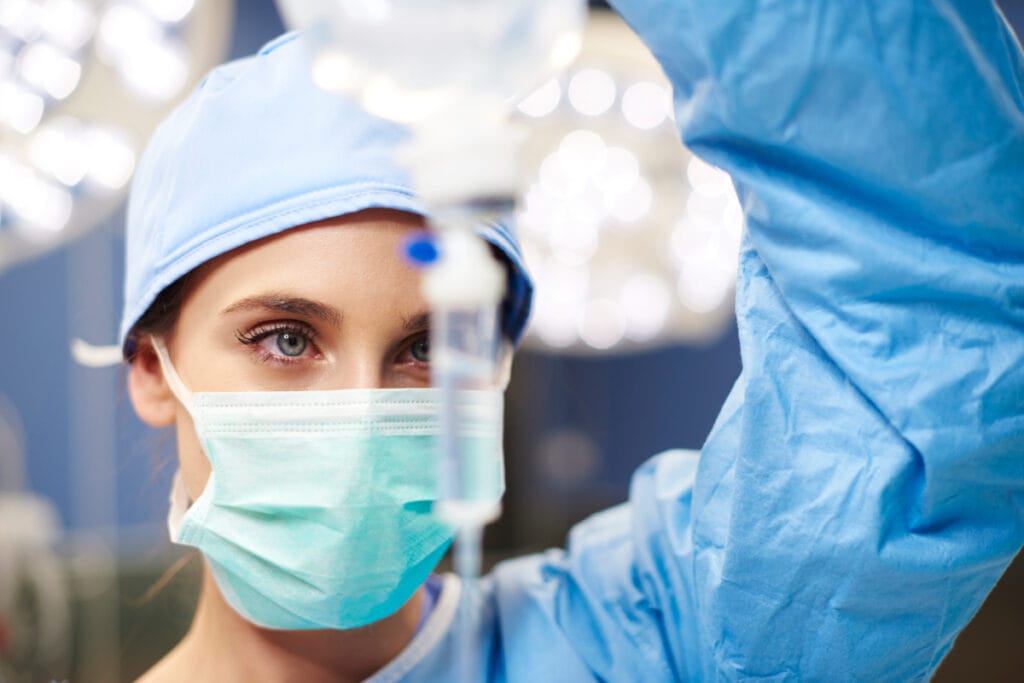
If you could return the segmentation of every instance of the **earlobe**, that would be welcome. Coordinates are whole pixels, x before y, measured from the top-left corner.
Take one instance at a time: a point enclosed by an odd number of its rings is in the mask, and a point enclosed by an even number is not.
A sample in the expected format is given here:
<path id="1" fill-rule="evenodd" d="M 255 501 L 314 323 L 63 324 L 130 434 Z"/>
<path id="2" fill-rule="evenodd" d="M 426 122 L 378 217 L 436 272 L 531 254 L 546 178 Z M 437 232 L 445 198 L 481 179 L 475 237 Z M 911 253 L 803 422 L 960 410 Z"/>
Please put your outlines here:
<path id="1" fill-rule="evenodd" d="M 167 427 L 174 423 L 177 412 L 177 402 L 166 381 L 154 349 L 150 341 L 141 341 L 130 363 L 128 371 L 128 391 L 134 410 L 141 420 L 152 427 Z"/>

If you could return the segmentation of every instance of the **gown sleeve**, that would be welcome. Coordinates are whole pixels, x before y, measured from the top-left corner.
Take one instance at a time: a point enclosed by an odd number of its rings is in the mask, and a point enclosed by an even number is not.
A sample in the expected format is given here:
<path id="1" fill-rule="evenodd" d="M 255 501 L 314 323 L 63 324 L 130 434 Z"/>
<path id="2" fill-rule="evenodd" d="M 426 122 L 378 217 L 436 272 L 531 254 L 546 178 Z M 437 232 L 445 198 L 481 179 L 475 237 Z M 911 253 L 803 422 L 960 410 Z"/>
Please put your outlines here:
<path id="1" fill-rule="evenodd" d="M 634 475 L 628 504 L 577 526 L 564 555 L 551 555 L 536 577 L 551 586 L 547 611 L 566 633 L 593 633 L 572 640 L 581 659 L 603 680 L 627 674 L 708 680 L 926 680 L 1024 542 L 1024 61 L 1018 42 L 990 0 L 865 1 L 805 0 L 613 0 L 613 4 L 652 49 L 674 85 L 676 116 L 684 142 L 697 154 L 732 175 L 747 223 L 735 302 L 744 368 L 698 458 L 678 451 L 654 458 Z"/>

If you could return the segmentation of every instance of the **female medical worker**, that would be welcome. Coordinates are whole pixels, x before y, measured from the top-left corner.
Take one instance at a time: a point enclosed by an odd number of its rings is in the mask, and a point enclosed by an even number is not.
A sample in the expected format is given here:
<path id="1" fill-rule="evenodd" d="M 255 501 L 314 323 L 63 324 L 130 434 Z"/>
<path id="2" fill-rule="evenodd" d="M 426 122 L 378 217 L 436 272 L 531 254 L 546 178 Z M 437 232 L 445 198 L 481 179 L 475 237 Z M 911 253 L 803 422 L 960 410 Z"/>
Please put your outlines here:
<path id="1" fill-rule="evenodd" d="M 990 0 L 910 2 L 619 0 L 618 9 L 652 48 L 673 83 L 679 128 L 690 149 L 732 174 L 748 220 L 736 297 L 743 370 L 700 454 L 673 451 L 653 458 L 634 475 L 628 503 L 578 524 L 565 549 L 501 564 L 484 582 L 480 681 L 837 680 L 923 680 L 931 674 L 1024 540 L 1024 62 L 1019 45 Z M 413 475 L 390 466 L 381 453 L 416 463 L 402 431 L 372 428 L 409 410 L 403 399 L 428 382 L 418 277 L 395 255 L 421 210 L 391 158 L 399 132 L 315 90 L 302 60 L 301 38 L 284 37 L 254 57 L 218 68 L 157 132 L 141 164 L 129 208 L 127 300 L 122 327 L 133 404 L 146 422 L 177 427 L 181 473 L 170 521 L 175 539 L 201 548 L 208 570 L 192 630 L 145 680 L 303 680 L 452 681 L 452 623 L 460 588 L 454 579 L 425 579 L 447 536 L 419 518 L 402 488 Z M 510 232 L 494 227 L 484 231 L 508 262 L 512 284 L 503 329 L 515 341 L 522 329 L 530 292 Z M 370 428 L 344 420 L 364 409 Z"/>

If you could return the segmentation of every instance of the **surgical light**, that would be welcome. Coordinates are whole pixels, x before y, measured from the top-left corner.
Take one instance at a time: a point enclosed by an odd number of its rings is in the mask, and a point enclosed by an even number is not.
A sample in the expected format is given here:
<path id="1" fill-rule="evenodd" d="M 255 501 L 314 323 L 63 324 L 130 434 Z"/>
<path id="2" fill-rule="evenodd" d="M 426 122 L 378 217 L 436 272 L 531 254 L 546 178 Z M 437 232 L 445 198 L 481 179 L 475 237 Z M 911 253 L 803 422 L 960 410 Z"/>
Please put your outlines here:
<path id="1" fill-rule="evenodd" d="M 40 23 L 47 37 L 54 43 L 72 52 L 83 48 L 91 38 L 95 27 L 95 15 L 91 4 L 80 0 L 49 0 L 41 6 Z"/>
<path id="2" fill-rule="evenodd" d="M 551 113 L 558 105 L 562 96 L 562 88 L 557 78 L 551 78 L 518 104 L 519 111 L 531 117 L 542 117 Z"/>
<path id="3" fill-rule="evenodd" d="M 578 332 L 581 339 L 591 347 L 598 350 L 608 349 L 620 342 L 625 335 L 626 329 L 626 322 L 624 312 L 615 300 L 608 299 L 597 299 L 589 301 L 578 321 Z"/>
<path id="4" fill-rule="evenodd" d="M 108 126 L 93 126 L 83 133 L 81 144 L 84 151 L 84 156 L 89 160 L 87 178 L 98 185 L 111 190 L 118 190 L 125 187 L 130 179 L 135 165 L 135 156 L 134 147 L 122 128 Z"/>
<path id="5" fill-rule="evenodd" d="M 619 304 L 625 314 L 626 322 L 625 336 L 632 341 L 643 343 L 656 338 L 665 327 L 672 304 L 671 292 L 664 278 L 649 272 L 640 271 L 628 277 L 620 291 Z"/>
<path id="6" fill-rule="evenodd" d="M 620 228 L 637 223 L 650 212 L 653 201 L 653 192 L 649 183 L 638 176 L 631 185 L 623 192 L 617 195 L 609 193 L 606 208 L 608 215 L 617 220 Z"/>
<path id="7" fill-rule="evenodd" d="M 38 130 L 29 143 L 28 156 L 31 163 L 39 170 L 50 175 L 68 187 L 76 186 L 87 174 L 88 160 L 81 145 L 82 124 L 72 117 L 59 117 L 48 122 Z"/>
<path id="8" fill-rule="evenodd" d="M 72 200 L 70 193 L 59 185 L 45 178 L 29 167 L 8 158 L 0 157 L 0 202 L 7 207 L 18 220 L 14 226 L 25 239 L 38 243 L 47 243 L 55 241 L 66 227 L 71 214 Z"/>
<path id="9" fill-rule="evenodd" d="M 649 81 L 640 81 L 629 86 L 623 94 L 621 105 L 622 114 L 628 122 L 638 129 L 647 130 L 654 129 L 671 116 L 671 95 L 666 87 Z"/>
<path id="10" fill-rule="evenodd" d="M 568 85 L 568 97 L 571 104 L 578 112 L 587 116 L 598 116 L 608 111 L 614 103 L 616 96 L 616 85 L 611 75 L 601 69 L 593 68 L 587 68 L 574 75 Z"/>
<path id="11" fill-rule="evenodd" d="M 82 0 L 0 0 L 0 154 L 6 179 L 0 193 L 0 269 L 53 248 L 98 223 L 122 201 L 142 143 L 185 87 L 222 58 L 233 4 L 208 0 L 110 0 L 101 3 Z"/>
<path id="12" fill-rule="evenodd" d="M 666 344 L 710 339 L 720 333 L 731 319 L 729 300 L 734 283 L 744 219 L 729 176 L 694 156 L 681 145 L 674 130 L 671 89 L 653 58 L 622 22 L 609 12 L 594 12 L 588 26 L 582 54 L 562 78 L 547 81 L 520 101 L 519 115 L 533 131 L 517 218 L 526 258 L 537 283 L 535 311 L 525 343 L 531 348 L 577 354 L 623 352 Z"/>
<path id="13" fill-rule="evenodd" d="M 10 130 L 22 135 L 26 135 L 32 132 L 39 124 L 42 119 L 45 108 L 45 103 L 42 97 L 16 82 L 8 81 L 0 84 L 0 113 Z"/>
<path id="14" fill-rule="evenodd" d="M 195 0 L 142 0 L 142 4 L 154 16 L 161 21 L 170 24 L 178 23 L 186 18 L 192 11 L 195 5 Z"/>
<path id="15" fill-rule="evenodd" d="M 23 49 L 19 57 L 19 69 L 22 80 L 58 100 L 64 99 L 72 93 L 78 84 L 82 70 L 81 64 L 54 46 L 43 42 L 37 42 Z"/>

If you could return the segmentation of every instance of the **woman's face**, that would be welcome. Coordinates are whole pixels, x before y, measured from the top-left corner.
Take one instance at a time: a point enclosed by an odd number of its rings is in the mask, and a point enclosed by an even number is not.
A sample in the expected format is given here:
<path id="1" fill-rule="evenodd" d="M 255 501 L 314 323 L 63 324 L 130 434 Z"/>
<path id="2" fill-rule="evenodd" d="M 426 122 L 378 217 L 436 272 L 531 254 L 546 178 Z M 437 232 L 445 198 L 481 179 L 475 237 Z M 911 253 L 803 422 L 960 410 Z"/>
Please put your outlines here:
<path id="1" fill-rule="evenodd" d="M 401 258 L 401 245 L 411 232 L 423 226 L 420 218 L 390 210 L 369 210 L 295 229 L 241 248 L 204 265 L 182 308 L 172 336 L 166 340 L 172 360 L 186 386 L 193 392 L 284 391 L 416 387 L 429 386 L 427 306 L 420 292 L 420 274 Z M 177 426 L 181 472 L 191 499 L 199 497 L 211 472 L 184 407 L 175 401 L 167 402 Z M 144 376 L 131 379 L 132 398 L 139 410 L 136 385 L 154 371 L 152 362 L 133 363 L 132 371 Z M 156 375 L 148 380 L 162 382 Z"/>

